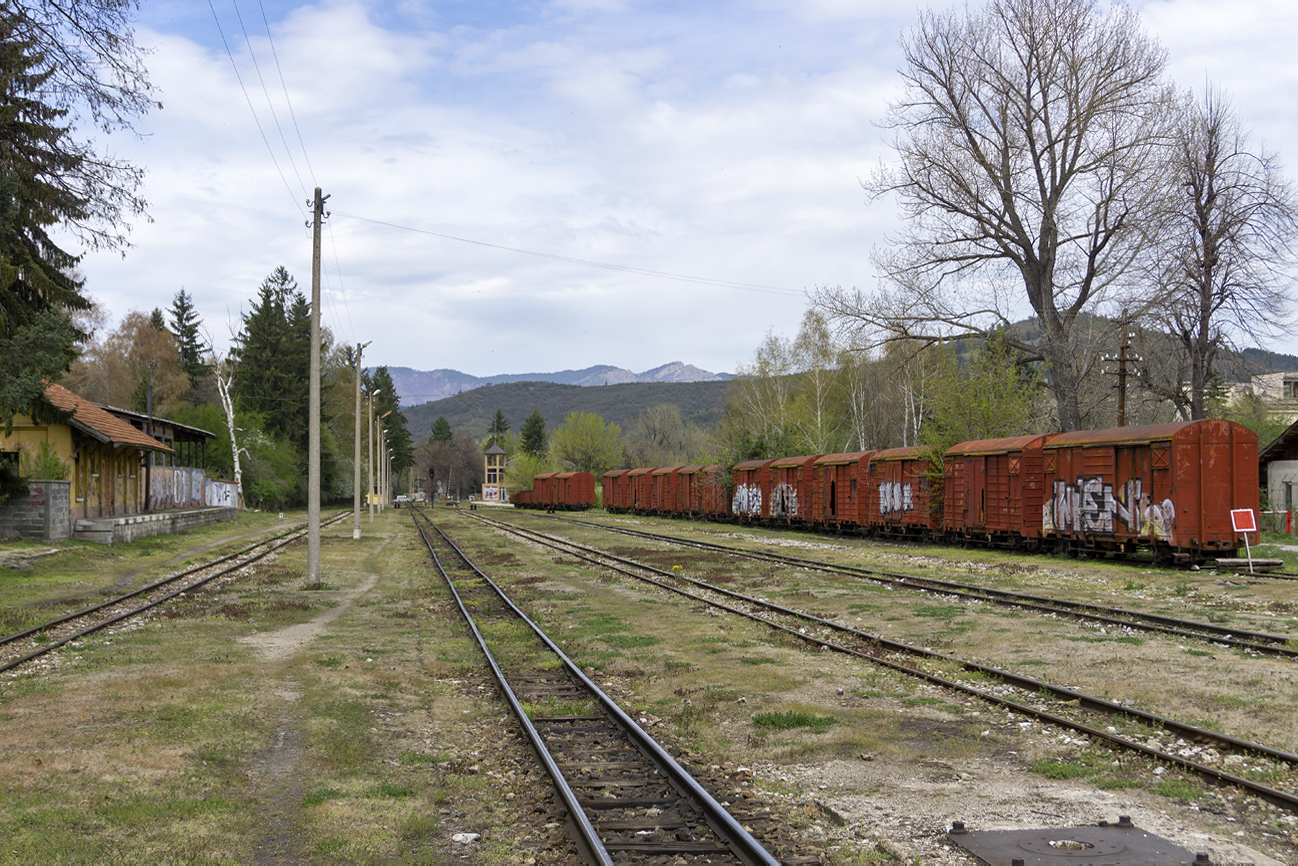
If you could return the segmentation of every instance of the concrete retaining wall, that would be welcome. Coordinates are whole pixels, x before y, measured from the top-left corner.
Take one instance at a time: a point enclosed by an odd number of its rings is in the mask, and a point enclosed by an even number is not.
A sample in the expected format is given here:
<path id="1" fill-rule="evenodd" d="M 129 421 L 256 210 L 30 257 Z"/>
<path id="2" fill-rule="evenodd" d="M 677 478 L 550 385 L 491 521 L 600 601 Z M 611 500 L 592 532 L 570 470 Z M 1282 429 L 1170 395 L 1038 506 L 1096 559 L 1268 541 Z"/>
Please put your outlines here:
<path id="1" fill-rule="evenodd" d="M 237 518 L 238 508 L 211 507 L 185 510 L 136 515 L 114 518 L 77 519 L 73 534 L 74 539 L 108 544 L 130 541 L 138 538 L 162 534 L 172 534 L 194 527 Z"/>
<path id="2" fill-rule="evenodd" d="M 68 540 L 72 535 L 70 500 L 70 480 L 30 480 L 28 484 L 28 497 L 23 501 L 0 508 L 0 538 L 21 538 L 30 540 L 51 542 Z"/>

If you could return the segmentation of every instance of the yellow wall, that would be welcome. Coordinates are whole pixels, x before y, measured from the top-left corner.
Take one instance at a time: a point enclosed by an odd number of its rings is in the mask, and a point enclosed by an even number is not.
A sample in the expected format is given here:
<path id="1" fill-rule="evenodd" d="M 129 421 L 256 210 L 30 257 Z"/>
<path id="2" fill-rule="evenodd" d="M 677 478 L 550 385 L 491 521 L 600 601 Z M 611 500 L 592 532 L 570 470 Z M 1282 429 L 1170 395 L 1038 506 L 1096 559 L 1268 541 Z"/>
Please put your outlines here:
<path id="1" fill-rule="evenodd" d="M 28 416 L 16 416 L 12 433 L 6 437 L 0 432 L 0 451 L 32 451 L 43 442 L 50 442 L 58 455 L 67 464 L 73 518 L 119 516 L 138 513 L 143 510 L 145 485 L 140 448 L 118 448 L 98 441 L 63 424 L 35 426 Z"/>

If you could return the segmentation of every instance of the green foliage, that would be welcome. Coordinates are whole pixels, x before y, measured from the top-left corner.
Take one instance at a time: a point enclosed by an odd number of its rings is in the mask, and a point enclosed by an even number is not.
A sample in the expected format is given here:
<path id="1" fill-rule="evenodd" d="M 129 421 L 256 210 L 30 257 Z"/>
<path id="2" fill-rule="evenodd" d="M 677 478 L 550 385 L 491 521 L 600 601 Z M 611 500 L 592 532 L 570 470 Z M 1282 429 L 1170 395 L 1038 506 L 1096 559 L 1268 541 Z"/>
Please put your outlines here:
<path id="1" fill-rule="evenodd" d="M 729 382 L 708 381 L 689 383 L 657 382 L 585 387 L 545 382 L 519 382 L 472 389 L 444 399 L 404 409 L 412 429 L 429 429 L 439 415 L 446 417 L 453 430 L 483 431 L 489 426 L 497 408 L 508 417 L 526 417 L 533 409 L 548 419 L 561 419 L 571 412 L 591 412 L 626 430 L 638 416 L 654 405 L 672 403 L 680 408 L 684 421 L 706 429 L 718 426 L 725 411 Z"/>
<path id="2" fill-rule="evenodd" d="M 503 438 L 510 428 L 510 424 L 501 410 L 497 409 L 491 423 L 488 428 L 488 437 L 485 443 L 486 447 L 503 444 Z"/>
<path id="3" fill-rule="evenodd" d="M 944 353 L 937 382 L 932 395 L 929 417 L 921 432 L 922 442 L 940 454 L 957 443 L 1030 434 L 1036 420 L 1034 409 L 1043 383 L 1034 366 L 1024 363 L 1020 352 L 1008 345 L 1003 336 L 999 335 L 978 348 L 967 366 L 961 369 L 949 353 Z"/>
<path id="4" fill-rule="evenodd" d="M 24 317 L 24 324 L 11 320 L 7 328 L 4 323 L 3 301 L 0 301 L 0 424 L 6 435 L 11 432 L 14 415 L 21 413 L 42 420 L 58 420 L 62 415 L 44 398 L 45 380 L 56 380 L 75 357 L 74 346 L 79 333 L 65 312 L 55 309 L 45 309 Z M 4 269 L 0 257 L 0 272 Z"/>
<path id="5" fill-rule="evenodd" d="M 557 471 L 556 465 L 545 455 L 538 456 L 522 451 L 508 461 L 505 476 L 505 484 L 508 490 L 513 491 L 532 489 L 534 477 L 539 474 Z"/>
<path id="6" fill-rule="evenodd" d="M 1255 393 L 1249 392 L 1229 405 L 1219 407 L 1215 416 L 1241 424 L 1257 434 L 1260 448 L 1265 448 L 1289 427 L 1284 418 L 1271 417 L 1262 399 Z"/>
<path id="7" fill-rule="evenodd" d="M 538 410 L 534 408 L 525 421 L 521 429 L 521 438 L 520 447 L 521 451 L 534 457 L 540 457 L 547 452 L 547 435 L 545 419 Z"/>
<path id="8" fill-rule="evenodd" d="M 179 349 L 181 361 L 188 376 L 192 387 L 196 388 L 207 373 L 207 368 L 203 361 L 203 354 L 208 349 L 201 337 L 201 320 L 193 305 L 192 299 L 183 288 L 177 292 L 170 310 L 171 332 L 175 338 Z"/>
<path id="9" fill-rule="evenodd" d="M 233 478 L 232 452 L 228 427 L 223 410 L 219 405 L 211 403 L 196 405 L 180 404 L 168 416 L 170 420 L 213 433 L 217 438 L 208 442 L 204 452 L 204 462 L 202 467 L 210 477 L 229 480 Z M 242 418 L 239 426 L 244 426 Z"/>
<path id="10" fill-rule="evenodd" d="M 79 223 L 91 218 L 95 205 L 64 180 L 67 175 L 81 170 L 86 161 L 86 149 L 70 139 L 64 108 L 44 103 L 53 71 L 38 47 L 18 32 L 18 22 L 6 5 L 0 18 L 0 162 L 0 339 L 11 339 L 18 330 L 31 326 L 38 312 L 54 309 L 87 309 L 91 304 L 80 292 L 81 282 L 71 276 L 79 258 L 63 250 L 48 233 L 51 226 Z"/>
<path id="11" fill-rule="evenodd" d="M 606 424 L 602 418 L 591 413 L 574 412 L 568 415 L 563 424 L 554 431 L 552 442 L 552 452 L 555 458 L 576 471 L 585 471 L 599 476 L 620 462 L 622 455 L 621 430 L 617 424 Z"/>
<path id="12" fill-rule="evenodd" d="M 368 375 L 369 390 L 373 392 L 376 388 L 380 392 L 374 403 L 375 419 L 385 416 L 382 421 L 389 453 L 392 458 L 392 472 L 394 481 L 408 468 L 414 464 L 412 441 L 407 425 L 407 419 L 400 409 L 399 397 L 387 366 L 383 365 L 373 369 Z"/>
<path id="13" fill-rule="evenodd" d="M 450 442 L 453 436 L 453 431 L 450 424 L 444 416 L 438 416 L 432 426 L 431 440 L 435 442 Z"/>
<path id="14" fill-rule="evenodd" d="M 754 727 L 777 730 L 786 730 L 805 727 L 816 733 L 823 733 L 835 724 L 835 719 L 827 716 L 816 716 L 800 712 L 787 712 L 785 713 L 767 713 L 754 716 L 752 720 Z"/>
<path id="15" fill-rule="evenodd" d="M 289 437 L 296 446 L 305 451 L 308 432 L 305 422 L 309 402 L 310 346 L 310 327 L 309 306 L 292 276 L 281 266 L 263 281 L 251 310 L 243 315 L 243 325 L 231 354 L 236 366 L 233 388 L 239 410 L 260 413 L 265 419 L 265 432 L 275 436 Z"/>
<path id="16" fill-rule="evenodd" d="M 68 464 L 60 458 L 53 444 L 47 441 L 41 441 L 35 449 L 23 450 L 21 457 L 22 463 L 21 474 L 23 478 L 38 480 L 66 480 L 69 468 Z"/>

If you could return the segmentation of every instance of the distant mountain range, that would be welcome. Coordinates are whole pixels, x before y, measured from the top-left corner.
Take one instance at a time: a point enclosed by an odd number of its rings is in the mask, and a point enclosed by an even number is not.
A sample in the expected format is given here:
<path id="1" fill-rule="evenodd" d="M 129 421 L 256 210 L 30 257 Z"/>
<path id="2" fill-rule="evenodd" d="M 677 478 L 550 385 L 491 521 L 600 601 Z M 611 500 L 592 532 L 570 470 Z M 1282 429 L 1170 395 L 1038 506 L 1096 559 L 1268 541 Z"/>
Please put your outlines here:
<path id="1" fill-rule="evenodd" d="M 447 398 L 463 392 L 490 385 L 524 382 L 543 382 L 586 387 L 635 383 L 682 383 L 724 381 L 733 378 L 731 374 L 717 374 L 677 361 L 640 373 L 608 365 L 598 365 L 583 369 L 544 373 L 504 374 L 488 377 L 479 377 L 449 369 L 421 371 L 405 367 L 390 367 L 389 371 L 402 406 L 414 406 Z"/>

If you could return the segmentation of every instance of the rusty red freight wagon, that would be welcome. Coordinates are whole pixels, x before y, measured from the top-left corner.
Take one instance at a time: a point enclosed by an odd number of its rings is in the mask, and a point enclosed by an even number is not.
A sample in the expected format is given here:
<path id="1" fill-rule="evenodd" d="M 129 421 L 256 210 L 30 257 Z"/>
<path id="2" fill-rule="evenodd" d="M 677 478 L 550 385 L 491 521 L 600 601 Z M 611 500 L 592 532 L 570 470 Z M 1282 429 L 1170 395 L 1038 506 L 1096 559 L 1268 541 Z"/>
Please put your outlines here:
<path id="1" fill-rule="evenodd" d="M 917 536 L 926 537 L 941 530 L 941 485 L 931 485 L 932 464 L 918 447 L 906 447 L 877 451 L 870 457 L 867 473 L 867 524 L 870 531 L 890 535 Z"/>
<path id="2" fill-rule="evenodd" d="M 628 510 L 629 506 L 628 487 L 626 476 L 629 470 L 624 469 L 606 471 L 602 477 L 602 489 L 603 507 L 610 512 L 622 512 Z"/>
<path id="3" fill-rule="evenodd" d="M 774 459 L 744 461 L 735 465 L 732 470 L 733 494 L 731 498 L 731 513 L 737 519 L 743 521 L 760 521 L 769 515 L 768 509 L 771 492 L 771 475 L 769 469 Z"/>
<path id="4" fill-rule="evenodd" d="M 1129 552 L 1140 547 L 1151 547 L 1157 560 L 1196 562 L 1219 556 L 1233 557 L 1243 540 L 1233 531 L 1231 509 L 1259 509 L 1258 436 L 1241 425 L 1219 419 L 1058 434 L 1045 444 L 1044 478 L 1048 493 L 1041 513 L 1043 537 L 1061 550 L 1086 553 Z"/>
<path id="5" fill-rule="evenodd" d="M 824 455 L 805 455 L 778 459 L 771 462 L 769 468 L 771 489 L 766 515 L 773 521 L 796 523 L 810 522 L 814 499 L 814 485 L 815 481 L 814 464 L 817 458 Z"/>
<path id="6" fill-rule="evenodd" d="M 642 467 L 629 470 L 626 477 L 628 488 L 627 494 L 628 498 L 627 505 L 628 510 L 638 513 L 645 513 L 650 509 L 651 489 L 651 475 L 656 467 Z"/>
<path id="7" fill-rule="evenodd" d="M 673 513 L 675 502 L 678 474 L 683 466 L 655 468 L 650 474 L 649 511 L 658 514 L 668 514 Z"/>
<path id="8" fill-rule="evenodd" d="M 949 448 L 944 455 L 943 532 L 949 540 L 973 539 L 999 545 L 1035 548 L 1040 546 L 1042 530 L 1040 517 L 1045 498 L 1044 468 L 1044 446 L 1054 435 L 1034 435 L 964 442 Z"/>
<path id="9" fill-rule="evenodd" d="M 699 472 L 695 473 L 692 481 L 690 505 L 695 512 L 708 518 L 717 519 L 728 518 L 731 514 L 731 488 L 725 468 L 717 463 L 700 468 Z"/>
<path id="10" fill-rule="evenodd" d="M 813 513 L 813 522 L 838 531 L 850 531 L 865 521 L 867 514 L 862 506 L 870 457 L 875 452 L 863 451 L 823 455 L 815 460 L 813 466 L 815 475 Z"/>
<path id="11" fill-rule="evenodd" d="M 549 508 L 554 502 L 554 476 L 558 473 L 540 473 L 533 477 L 529 506 L 535 508 Z"/>
<path id="12" fill-rule="evenodd" d="M 580 471 L 559 473 L 554 476 L 555 492 L 553 507 L 565 510 L 585 510 L 593 507 L 595 498 L 595 477 L 589 472 Z"/>
<path id="13" fill-rule="evenodd" d="M 678 516 L 691 516 L 698 513 L 697 500 L 697 490 L 699 477 L 703 468 L 701 465 L 687 465 L 679 468 L 676 480 L 674 501 L 668 513 Z"/>

